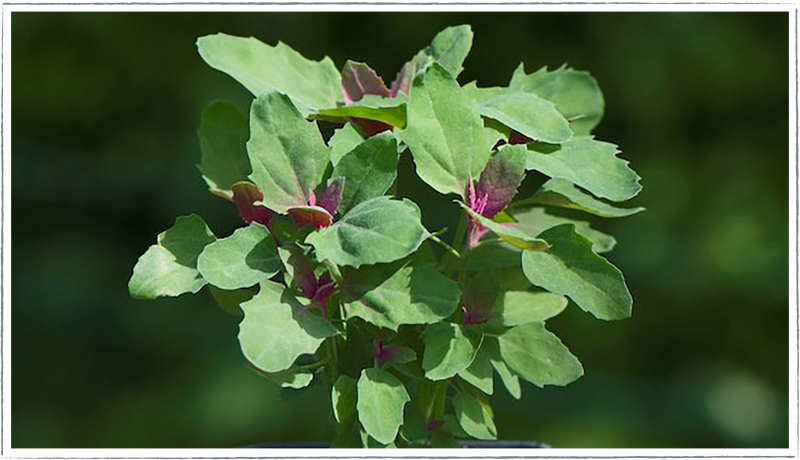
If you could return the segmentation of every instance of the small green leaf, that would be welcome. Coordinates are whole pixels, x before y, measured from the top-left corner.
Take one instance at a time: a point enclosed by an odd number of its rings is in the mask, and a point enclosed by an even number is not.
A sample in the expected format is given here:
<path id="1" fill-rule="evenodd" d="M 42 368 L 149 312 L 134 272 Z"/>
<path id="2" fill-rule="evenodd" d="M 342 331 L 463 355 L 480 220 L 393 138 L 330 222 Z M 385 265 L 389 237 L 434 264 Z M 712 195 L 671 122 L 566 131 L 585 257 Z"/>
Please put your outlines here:
<path id="1" fill-rule="evenodd" d="M 501 357 L 499 345 L 497 339 L 489 337 L 484 342 L 483 347 L 489 355 L 492 366 L 501 378 L 504 385 L 511 396 L 518 400 L 521 398 L 521 388 L 518 376 L 509 369 Z"/>
<path id="2" fill-rule="evenodd" d="M 550 73 L 545 66 L 529 76 L 525 74 L 524 65 L 520 65 L 513 74 L 510 84 L 510 90 L 529 92 L 554 103 L 558 109 L 567 119 L 571 120 L 571 128 L 576 135 L 587 135 L 599 123 L 604 111 L 604 98 L 596 81 L 588 72 L 578 71 L 564 66 Z"/>
<path id="3" fill-rule="evenodd" d="M 322 318 L 305 311 L 303 305 L 282 285 L 269 281 L 263 281 L 260 285 L 260 291 L 253 299 L 240 305 L 245 315 L 239 326 L 239 340 L 242 351 L 246 358 L 261 370 L 271 373 L 279 372 L 288 369 L 300 355 L 314 353 L 326 337 L 334 336 L 338 332 L 329 322 Z"/>
<path id="4" fill-rule="evenodd" d="M 135 298 L 152 299 L 163 296 L 178 296 L 185 293 L 197 293 L 207 282 L 197 270 L 197 259 L 205 246 L 215 241 L 215 237 L 202 218 L 193 214 L 188 216 L 178 217 L 172 227 L 158 235 L 156 244 L 151 246 L 137 261 L 128 284 L 130 295 Z"/>
<path id="5" fill-rule="evenodd" d="M 544 250 L 548 248 L 547 242 L 541 239 L 534 237 L 518 228 L 515 222 L 505 223 L 496 222 L 473 211 L 467 205 L 460 201 L 456 201 L 463 207 L 470 217 L 476 220 L 479 224 L 493 232 L 512 245 L 519 248 L 536 251 Z"/>
<path id="6" fill-rule="evenodd" d="M 392 133 L 382 133 L 371 137 L 343 156 L 334 169 L 332 177 L 343 177 L 345 181 L 342 200 L 339 206 L 339 213 L 345 215 L 353 206 L 370 199 L 384 195 L 394 182 L 397 176 L 397 165 L 398 161 L 397 142 Z"/>
<path id="7" fill-rule="evenodd" d="M 198 130 L 202 155 L 199 168 L 213 193 L 232 199 L 233 195 L 232 188 L 235 183 L 246 180 L 251 171 L 249 160 L 247 155 L 246 144 L 248 137 L 248 128 L 247 119 L 233 105 L 218 101 L 207 106 L 202 115 L 200 126 Z"/>
<path id="8" fill-rule="evenodd" d="M 493 419 L 491 411 L 487 403 L 465 393 L 459 391 L 453 399 L 453 403 L 456 417 L 460 425 L 466 433 L 475 438 L 483 440 L 492 440 L 497 438 L 497 431 Z"/>
<path id="9" fill-rule="evenodd" d="M 340 266 L 350 266 L 357 267 L 370 264 L 391 262 L 405 257 L 415 251 L 429 235 L 420 221 L 420 211 L 416 204 L 408 200 L 393 200 L 382 196 L 361 203 L 352 208 L 344 217 L 332 225 L 312 233 L 306 238 L 306 242 L 315 247 L 317 259 L 321 261 L 327 259 Z"/>
<path id="10" fill-rule="evenodd" d="M 461 293 L 456 282 L 442 275 L 433 264 L 427 263 L 415 256 L 410 259 L 388 264 L 374 265 L 344 272 L 344 278 L 342 300 L 345 304 L 348 317 L 357 316 L 378 326 L 396 330 L 401 324 L 424 324 L 437 322 L 451 315 L 457 308 Z"/>
<path id="11" fill-rule="evenodd" d="M 642 207 L 628 208 L 619 208 L 606 203 L 581 190 L 569 181 L 562 179 L 550 179 L 529 199 L 516 205 L 539 204 L 574 209 L 584 211 L 602 217 L 612 218 L 629 216 L 646 210 Z"/>
<path id="12" fill-rule="evenodd" d="M 388 372 L 375 368 L 363 369 L 357 385 L 358 400 L 357 404 L 358 418 L 367 433 L 382 444 L 392 443 L 396 437 L 403 420 L 404 405 L 411 400 L 402 383 Z"/>
<path id="13" fill-rule="evenodd" d="M 532 322 L 542 322 L 559 314 L 566 308 L 568 302 L 565 297 L 547 292 L 509 291 L 499 297 L 493 308 L 498 315 L 502 326 L 515 326 Z"/>
<path id="14" fill-rule="evenodd" d="M 451 378 L 471 365 L 477 353 L 482 337 L 477 338 L 468 333 L 459 325 L 447 322 L 442 322 L 427 326 L 421 335 L 425 345 L 422 366 L 428 379 L 436 381 Z"/>
<path id="15" fill-rule="evenodd" d="M 249 287 L 257 284 L 272 277 L 281 269 L 282 265 L 277 253 L 275 243 L 266 227 L 254 222 L 246 227 L 239 228 L 229 237 L 218 240 L 206 246 L 197 261 L 197 267 L 202 276 L 210 283 L 219 288 L 230 290 Z"/>
<path id="16" fill-rule="evenodd" d="M 489 395 L 493 395 L 493 381 L 492 368 L 488 352 L 481 347 L 471 365 L 466 369 L 459 372 L 458 375 L 472 385 Z"/>
<path id="17" fill-rule="evenodd" d="M 333 119 L 359 118 L 379 121 L 401 129 L 405 128 L 406 124 L 406 109 L 405 98 L 401 97 L 393 98 L 383 97 L 376 95 L 365 95 L 362 99 L 345 106 L 333 108 L 327 108 L 319 110 L 319 116 L 313 116 L 310 118 Z"/>
<path id="18" fill-rule="evenodd" d="M 231 76 L 248 89 L 253 95 L 258 96 L 268 91 L 275 91 L 288 95 L 303 112 L 308 113 L 316 109 L 335 106 L 342 99 L 340 74 L 330 58 L 326 57 L 320 61 L 314 61 L 307 59 L 287 45 L 281 42 L 274 46 L 267 45 L 254 38 L 237 37 L 219 33 L 202 37 L 197 40 L 198 50 L 201 56 L 210 66 Z"/>
<path id="19" fill-rule="evenodd" d="M 348 123 L 341 128 L 336 130 L 329 141 L 331 162 L 335 167 L 342 157 L 343 157 L 364 141 L 363 137 L 353 125 Z"/>
<path id="20" fill-rule="evenodd" d="M 637 195 L 641 189 L 640 178 L 628 165 L 628 161 L 617 157 L 619 151 L 614 144 L 594 140 L 591 136 L 577 136 L 560 145 L 538 143 L 528 144 L 528 169 L 533 169 L 553 178 L 564 179 L 587 190 L 596 196 L 618 202 L 627 200 Z M 526 148 L 523 146 L 513 146 L 509 148 Z"/>
<path id="21" fill-rule="evenodd" d="M 476 81 L 473 81 L 461 87 L 468 97 L 479 104 L 507 92 L 509 88 L 499 87 L 478 87 Z"/>
<path id="22" fill-rule="evenodd" d="M 554 104 L 531 93 L 517 92 L 508 92 L 483 101 L 480 106 L 481 115 L 491 118 L 520 133 L 530 138 L 538 141 L 556 144 L 568 141 L 572 136 L 572 132 L 567 121 L 556 108 Z"/>
<path id="23" fill-rule="evenodd" d="M 501 358 L 510 368 L 526 380 L 538 386 L 551 385 L 564 386 L 576 380 L 583 375 L 583 369 L 581 364 L 578 360 L 556 336 L 545 329 L 544 323 L 534 322 L 514 327 L 498 337 Z"/>
<path id="24" fill-rule="evenodd" d="M 240 316 L 243 314 L 240 307 L 241 304 L 249 300 L 256 294 L 256 288 L 231 290 L 224 290 L 209 284 L 209 290 L 213 298 L 217 304 L 222 310 L 231 315 Z"/>
<path id="25" fill-rule="evenodd" d="M 592 241 L 592 250 L 596 253 L 603 253 L 611 251 L 616 246 L 616 241 L 614 237 L 591 228 L 589 222 L 552 215 L 546 212 L 545 208 L 527 208 L 529 209 L 514 210 L 511 215 L 517 222 L 515 227 L 532 237 L 537 237 L 543 232 L 558 225 L 569 224 L 574 224 L 576 233 Z"/>
<path id="26" fill-rule="evenodd" d="M 581 308 L 600 319 L 609 320 L 628 318 L 631 314 L 632 300 L 621 272 L 606 260 L 592 251 L 592 243 L 576 233 L 574 225 L 567 224 L 554 227 L 539 235 L 552 246 L 547 252 L 524 251 L 522 258 L 523 270 L 527 278 L 535 285 L 554 293 L 568 296 Z"/>
<path id="27" fill-rule="evenodd" d="M 488 142 L 482 120 L 475 105 L 460 88 L 455 80 L 439 64 L 434 64 L 426 73 L 419 76 L 414 80 L 412 90 L 407 109 L 408 125 L 401 135 L 402 140 L 409 146 L 415 161 L 417 173 L 425 182 L 442 194 L 456 193 L 463 196 L 470 180 L 478 177 L 488 161 L 491 147 Z"/>
<path id="28" fill-rule="evenodd" d="M 264 195 L 263 204 L 274 211 L 285 214 L 289 208 L 308 205 L 310 193 L 320 182 L 329 162 L 329 153 L 321 134 L 314 122 L 307 122 L 297 110 L 288 97 L 280 93 L 271 92 L 260 95 L 251 105 L 250 126 L 251 137 L 247 144 L 247 149 L 253 171 L 250 178 Z"/>
<path id="29" fill-rule="evenodd" d="M 338 423 L 342 423 L 356 412 L 356 380 L 350 376 L 341 374 L 332 387 L 331 400 L 335 417 Z"/>
<path id="30" fill-rule="evenodd" d="M 274 374 L 269 375 L 270 379 L 283 388 L 300 389 L 309 385 L 313 379 L 314 375 L 309 372 L 302 371 L 292 367 L 289 370 Z"/>

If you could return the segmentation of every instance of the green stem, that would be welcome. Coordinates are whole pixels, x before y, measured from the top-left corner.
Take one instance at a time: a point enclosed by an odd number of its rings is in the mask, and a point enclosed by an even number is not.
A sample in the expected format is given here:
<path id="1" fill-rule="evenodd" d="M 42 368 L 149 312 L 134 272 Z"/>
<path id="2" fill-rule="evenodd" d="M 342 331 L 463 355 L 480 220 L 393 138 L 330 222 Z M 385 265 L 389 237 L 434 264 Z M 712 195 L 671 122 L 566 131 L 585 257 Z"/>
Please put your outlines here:
<path id="1" fill-rule="evenodd" d="M 441 246 L 451 255 L 457 258 L 461 258 L 461 254 L 450 245 L 443 241 L 434 234 L 432 234 L 428 238 L 435 242 Z"/>
<path id="2" fill-rule="evenodd" d="M 455 262 L 463 257 L 463 250 L 466 241 L 467 221 L 466 213 L 462 213 L 453 242 L 453 251 L 459 255 L 456 258 L 452 252 L 447 252 L 441 261 L 440 266 L 445 275 L 449 277 L 453 275 L 455 270 Z"/>

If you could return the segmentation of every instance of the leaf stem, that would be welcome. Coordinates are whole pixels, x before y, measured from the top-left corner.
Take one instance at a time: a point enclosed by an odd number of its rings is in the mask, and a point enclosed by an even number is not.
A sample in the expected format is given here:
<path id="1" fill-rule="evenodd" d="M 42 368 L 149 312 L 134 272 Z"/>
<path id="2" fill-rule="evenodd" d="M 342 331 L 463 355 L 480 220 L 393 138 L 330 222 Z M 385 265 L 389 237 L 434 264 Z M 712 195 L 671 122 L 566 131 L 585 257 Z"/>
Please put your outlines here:
<path id="1" fill-rule="evenodd" d="M 430 239 L 444 248 L 451 255 L 457 258 L 461 258 L 461 254 L 450 245 L 439 238 L 436 234 L 432 234 L 428 237 Z"/>

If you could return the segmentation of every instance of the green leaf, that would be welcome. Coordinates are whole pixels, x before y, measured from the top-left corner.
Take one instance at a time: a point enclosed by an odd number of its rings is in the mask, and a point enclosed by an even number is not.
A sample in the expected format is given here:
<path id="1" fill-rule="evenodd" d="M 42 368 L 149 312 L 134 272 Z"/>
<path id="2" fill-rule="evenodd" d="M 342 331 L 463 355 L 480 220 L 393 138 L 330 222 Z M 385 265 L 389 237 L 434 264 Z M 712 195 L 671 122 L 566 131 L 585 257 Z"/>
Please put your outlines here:
<path id="1" fill-rule="evenodd" d="M 394 182 L 397 176 L 397 165 L 398 161 L 397 142 L 392 133 L 382 133 L 371 137 L 343 156 L 334 169 L 332 177 L 343 177 L 345 181 L 342 200 L 339 206 L 339 213 L 345 215 L 353 206 L 370 199 L 384 195 Z"/>
<path id="2" fill-rule="evenodd" d="M 350 266 L 357 267 L 370 264 L 391 262 L 405 257 L 416 250 L 428 235 L 420 220 L 420 211 L 416 204 L 408 200 L 393 200 L 382 196 L 358 204 L 336 223 L 312 233 L 306 238 L 306 242 L 315 247 L 317 259 L 321 261 L 327 259 L 340 266 Z"/>
<path id="3" fill-rule="evenodd" d="M 255 288 L 248 289 L 224 290 L 209 284 L 209 290 L 213 298 L 217 304 L 222 310 L 231 315 L 240 316 L 243 314 L 240 307 L 241 304 L 249 300 L 257 293 Z"/>
<path id="4" fill-rule="evenodd" d="M 331 401 L 333 408 L 333 412 L 337 422 L 342 423 L 356 412 L 356 380 L 350 376 L 341 374 L 332 387 Z"/>
<path id="5" fill-rule="evenodd" d="M 283 286 L 270 281 L 263 281 L 260 285 L 260 291 L 253 299 L 240 305 L 245 315 L 239 326 L 239 340 L 242 351 L 246 358 L 262 371 L 274 373 L 288 369 L 300 355 L 314 353 L 326 337 L 334 336 L 338 332 L 329 322 L 304 310 L 304 306 Z"/>
<path id="6" fill-rule="evenodd" d="M 471 179 L 477 178 L 486 165 L 490 155 L 490 147 L 482 121 L 475 105 L 460 88 L 455 80 L 441 66 L 434 64 L 426 73 L 417 77 L 414 81 L 407 109 L 408 125 L 401 135 L 403 141 L 409 146 L 415 161 L 417 173 L 425 182 L 442 194 L 456 193 L 463 196 Z"/>
<path id="7" fill-rule="evenodd" d="M 492 310 L 498 314 L 501 324 L 505 326 L 515 326 L 535 322 L 542 322 L 561 313 L 566 307 L 568 302 L 565 297 L 547 292 L 509 291 L 503 293 L 496 302 Z"/>
<path id="8" fill-rule="evenodd" d="M 336 166 L 342 157 L 343 157 L 364 141 L 363 137 L 353 125 L 348 123 L 341 128 L 336 130 L 329 141 L 330 151 L 330 156 L 332 164 Z"/>
<path id="9" fill-rule="evenodd" d="M 405 404 L 411 400 L 402 383 L 388 372 L 375 368 L 363 369 L 357 385 L 358 398 L 357 407 L 359 420 L 367 433 L 382 444 L 388 444 L 393 442 L 403 421 L 403 413 Z"/>
<path id="10" fill-rule="evenodd" d="M 197 270 L 197 259 L 204 247 L 216 239 L 202 218 L 193 214 L 188 216 L 178 217 L 172 227 L 158 235 L 156 244 L 151 246 L 137 261 L 128 284 L 130 295 L 135 298 L 152 299 L 163 296 L 178 296 L 185 293 L 197 293 L 207 282 Z"/>
<path id="11" fill-rule="evenodd" d="M 201 275 L 210 283 L 219 288 L 231 290 L 253 286 L 272 277 L 283 267 L 277 253 L 275 243 L 266 227 L 254 222 L 247 226 L 238 229 L 230 236 L 207 245 L 197 260 L 197 267 Z"/>
<path id="12" fill-rule="evenodd" d="M 300 370 L 294 367 L 292 367 L 286 371 L 273 374 L 269 374 L 269 378 L 274 382 L 283 388 L 300 389 L 309 385 L 313 379 L 314 375 L 309 372 Z"/>
<path id="13" fill-rule="evenodd" d="M 310 118 L 329 119 L 334 119 L 359 118 L 379 121 L 401 129 L 406 127 L 406 106 L 404 97 L 400 97 L 390 98 L 377 95 L 365 95 L 363 98 L 348 105 L 334 108 L 327 108 L 319 110 L 318 115 L 314 115 Z"/>
<path id="14" fill-rule="evenodd" d="M 575 232 L 592 242 L 592 250 L 596 253 L 603 253 L 611 251 L 616 246 L 616 241 L 614 237 L 591 228 L 589 222 L 583 221 L 548 214 L 544 208 L 530 208 L 512 211 L 511 215 L 517 222 L 515 227 L 533 237 L 537 237 L 543 232 L 558 225 L 569 224 L 575 225 Z"/>
<path id="15" fill-rule="evenodd" d="M 591 195 L 581 190 L 569 181 L 562 179 L 549 179 L 531 198 L 515 204 L 521 206 L 532 204 L 538 204 L 580 210 L 602 217 L 612 218 L 629 216 L 644 211 L 645 207 L 625 208 L 616 207 L 595 198 Z"/>
<path id="16" fill-rule="evenodd" d="M 521 266 L 520 253 L 519 249 L 507 243 L 500 241 L 494 241 L 492 242 L 484 242 L 469 252 L 467 264 L 467 271 L 474 272 L 506 270 L 520 270 Z"/>
<path id="17" fill-rule="evenodd" d="M 198 38 L 197 44 L 200 55 L 210 66 L 231 76 L 244 86 L 256 97 L 268 91 L 275 91 L 288 95 L 303 112 L 307 113 L 319 108 L 335 106 L 342 98 L 340 75 L 330 58 L 326 57 L 320 61 L 313 61 L 307 59 L 287 45 L 281 42 L 274 46 L 267 45 L 254 38 L 237 37 L 219 33 Z"/>
<path id="18" fill-rule="evenodd" d="M 548 245 L 546 241 L 532 236 L 530 234 L 520 230 L 514 222 L 506 223 L 502 223 L 496 222 L 477 213 L 470 209 L 467 205 L 460 201 L 456 201 L 462 206 L 472 219 L 476 220 L 479 224 L 493 232 L 509 243 L 518 248 L 539 251 L 547 249 Z"/>
<path id="19" fill-rule="evenodd" d="M 348 317 L 357 316 L 378 326 L 396 330 L 401 324 L 421 324 L 434 323 L 451 315 L 457 309 L 461 294 L 457 283 L 441 274 L 433 264 L 427 263 L 417 256 L 390 264 L 374 265 L 344 272 L 342 301 L 346 304 Z"/>
<path id="20" fill-rule="evenodd" d="M 218 101 L 207 106 L 202 115 L 200 126 L 198 130 L 202 155 L 199 167 L 212 193 L 218 194 L 232 200 L 233 195 L 232 188 L 235 183 L 245 180 L 251 172 L 249 160 L 247 155 L 246 144 L 248 137 L 248 127 L 247 120 L 233 105 Z"/>
<path id="21" fill-rule="evenodd" d="M 462 86 L 462 89 L 468 97 L 479 104 L 507 92 L 509 88 L 499 87 L 478 87 L 476 80 Z"/>
<path id="22" fill-rule="evenodd" d="M 588 72 L 578 71 L 564 66 L 550 73 L 545 66 L 529 76 L 525 74 L 524 67 L 521 63 L 512 76 L 509 88 L 513 91 L 524 91 L 533 93 L 542 98 L 553 102 L 561 113 L 571 121 L 571 128 L 576 135 L 587 135 L 599 123 L 604 111 L 604 100 L 600 89 L 596 81 Z"/>
<path id="23" fill-rule="evenodd" d="M 472 46 L 473 34 L 470 25 L 460 25 L 446 28 L 436 35 L 429 46 L 419 52 L 415 59 L 425 62 L 421 57 L 425 55 L 428 59 L 436 62 L 455 78 L 463 69 L 462 65 Z M 417 70 L 422 70 L 418 64 Z"/>
<path id="24" fill-rule="evenodd" d="M 620 152 L 614 144 L 594 140 L 591 136 L 577 136 L 560 145 L 538 143 L 528 144 L 528 169 L 533 169 L 553 178 L 564 179 L 587 190 L 596 196 L 618 202 L 627 200 L 637 195 L 641 189 L 639 176 L 628 166 L 629 162 L 615 156 Z M 522 146 L 512 146 L 516 148 L 525 148 Z"/>
<path id="25" fill-rule="evenodd" d="M 492 440 L 497 438 L 497 431 L 492 416 L 491 410 L 487 404 L 474 397 L 459 391 L 453 399 L 453 403 L 456 417 L 459 423 L 466 433 L 475 438 L 483 440 Z"/>
<path id="26" fill-rule="evenodd" d="M 488 352 L 481 347 L 471 365 L 466 369 L 459 372 L 458 375 L 466 381 L 490 396 L 493 394 L 493 381 L 492 368 Z"/>
<path id="27" fill-rule="evenodd" d="M 497 339 L 489 337 L 485 340 L 482 346 L 489 355 L 492 366 L 501 378 L 504 385 L 511 396 L 518 400 L 521 398 L 521 388 L 518 376 L 507 367 L 500 354 L 499 346 Z"/>
<path id="28" fill-rule="evenodd" d="M 480 106 L 481 115 L 491 118 L 520 133 L 530 138 L 538 141 L 556 144 L 568 141 L 572 136 L 572 132 L 567 121 L 556 108 L 554 104 L 531 93 L 508 92 L 483 101 Z"/>
<path id="29" fill-rule="evenodd" d="M 286 95 L 270 92 L 256 98 L 251 106 L 250 125 L 251 138 L 246 145 L 253 171 L 250 178 L 264 195 L 263 204 L 276 212 L 285 213 L 289 208 L 308 205 L 309 194 L 320 182 L 329 162 L 328 149 L 315 123 L 306 121 Z"/>
<path id="30" fill-rule="evenodd" d="M 551 385 L 565 386 L 583 375 L 583 368 L 579 361 L 555 335 L 546 330 L 543 323 L 534 322 L 514 327 L 498 337 L 500 354 L 507 365 L 524 379 L 538 386 Z"/>
<path id="31" fill-rule="evenodd" d="M 482 337 L 475 338 L 471 333 L 467 332 L 459 325 L 447 322 L 441 322 L 427 326 L 421 335 L 425 345 L 422 366 L 428 379 L 436 381 L 450 378 L 469 367 L 472 363 L 479 348 Z"/>
<path id="32" fill-rule="evenodd" d="M 566 224 L 557 226 L 543 232 L 540 236 L 550 244 L 551 248 L 546 252 L 524 252 L 522 258 L 523 271 L 532 284 L 554 293 L 568 296 L 581 308 L 600 319 L 609 320 L 628 318 L 631 314 L 632 300 L 621 272 L 606 260 L 592 251 L 592 242 L 576 233 L 574 225 Z"/>
<path id="33" fill-rule="evenodd" d="M 401 434 L 404 439 L 410 443 L 416 443 L 424 444 L 426 441 L 428 436 L 428 432 L 426 428 L 426 423 L 425 416 L 420 408 L 418 404 L 411 404 L 406 408 L 403 426 L 401 428 Z"/>

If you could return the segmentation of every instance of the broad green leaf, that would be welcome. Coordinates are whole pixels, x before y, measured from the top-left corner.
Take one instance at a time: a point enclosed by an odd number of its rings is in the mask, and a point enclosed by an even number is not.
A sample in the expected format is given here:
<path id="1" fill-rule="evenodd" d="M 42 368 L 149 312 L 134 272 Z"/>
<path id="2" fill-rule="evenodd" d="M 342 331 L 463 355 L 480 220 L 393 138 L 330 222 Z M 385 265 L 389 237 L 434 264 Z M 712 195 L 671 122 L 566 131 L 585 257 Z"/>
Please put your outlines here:
<path id="1" fill-rule="evenodd" d="M 248 128 L 247 119 L 233 105 L 218 101 L 207 106 L 202 115 L 200 126 L 198 130 L 202 155 L 199 168 L 211 191 L 229 199 L 233 197 L 232 187 L 235 183 L 246 180 L 251 171 L 250 163 L 247 155 L 246 144 L 248 137 Z"/>
<path id="2" fill-rule="evenodd" d="M 483 101 L 480 105 L 480 111 L 481 115 L 491 118 L 520 133 L 530 138 L 538 141 L 556 144 L 568 141 L 572 136 L 572 132 L 567 121 L 556 108 L 554 104 L 531 93 L 519 92 L 508 92 Z"/>
<path id="3" fill-rule="evenodd" d="M 521 270 L 520 250 L 513 246 L 500 240 L 497 241 L 485 242 L 469 252 L 469 256 L 466 267 L 468 272 L 474 272 L 504 270 L 512 269 L 517 270 Z"/>
<path id="4" fill-rule="evenodd" d="M 497 87 L 478 87 L 476 81 L 473 81 L 461 87 L 468 97 L 479 104 L 507 92 L 509 88 Z"/>
<path id="5" fill-rule="evenodd" d="M 427 326 L 421 335 L 425 345 L 422 366 L 428 379 L 436 381 L 450 378 L 469 367 L 472 363 L 480 346 L 481 337 L 476 338 L 459 325 L 447 322 L 441 322 Z"/>
<path id="6" fill-rule="evenodd" d="M 488 404 L 460 390 L 453 399 L 453 403 L 456 417 L 460 425 L 466 433 L 475 438 L 483 440 L 492 440 L 497 438 L 497 431 L 493 419 L 491 411 Z"/>
<path id="7" fill-rule="evenodd" d="M 382 133 L 371 137 L 343 156 L 334 169 L 332 177 L 343 177 L 345 181 L 342 200 L 339 206 L 339 214 L 346 214 L 353 206 L 370 199 L 384 195 L 394 182 L 397 176 L 397 170 L 398 156 L 396 139 L 392 133 Z"/>
<path id="8" fill-rule="evenodd" d="M 287 45 L 281 42 L 274 46 L 267 45 L 252 37 L 247 38 L 237 37 L 219 33 L 198 38 L 197 44 L 200 55 L 210 66 L 231 76 L 244 86 L 256 97 L 268 91 L 275 91 L 288 95 L 303 112 L 307 113 L 316 109 L 335 106 L 342 99 L 340 74 L 328 56 L 319 62 L 307 59 Z"/>
<path id="9" fill-rule="evenodd" d="M 512 397 L 518 400 L 521 398 L 521 388 L 518 376 L 507 367 L 500 354 L 499 346 L 497 339 L 489 337 L 485 340 L 482 346 L 489 355 L 492 366 L 498 374 L 507 390 Z"/>
<path id="10" fill-rule="evenodd" d="M 357 404 L 358 418 L 367 433 L 372 437 L 383 444 L 392 443 L 396 437 L 400 426 L 403 422 L 403 413 L 405 404 L 411 400 L 402 383 L 388 372 L 375 368 L 363 369 L 357 385 L 358 400 Z"/>
<path id="11" fill-rule="evenodd" d="M 547 292 L 509 291 L 502 294 L 495 303 L 493 310 L 498 314 L 501 324 L 505 326 L 515 326 L 532 322 L 542 322 L 557 315 L 566 308 L 568 302 L 565 297 Z"/>
<path id="12" fill-rule="evenodd" d="M 604 111 L 604 98 L 596 81 L 588 72 L 578 71 L 564 66 L 551 72 L 544 67 L 529 75 L 525 74 L 524 67 L 521 63 L 512 76 L 509 88 L 513 91 L 524 91 L 533 93 L 542 98 L 553 102 L 561 113 L 569 120 L 573 131 L 576 135 L 587 135 L 599 123 Z"/>
<path id="13" fill-rule="evenodd" d="M 446 28 L 436 35 L 429 46 L 421 52 L 429 56 L 438 63 L 445 69 L 455 78 L 463 69 L 462 65 L 472 46 L 473 34 L 470 25 L 460 25 Z"/>
<path id="14" fill-rule="evenodd" d="M 528 169 L 533 169 L 553 178 L 564 179 L 587 190 L 596 196 L 618 202 L 627 200 L 637 195 L 641 189 L 640 178 L 628 165 L 628 161 L 617 157 L 619 151 L 614 144 L 594 140 L 591 136 L 577 136 L 560 145 L 538 143 L 528 144 Z M 514 148 L 525 148 L 522 146 L 514 146 Z"/>
<path id="15" fill-rule="evenodd" d="M 538 386 L 551 385 L 564 386 L 574 381 L 583 375 L 583 369 L 581 364 L 578 360 L 556 336 L 545 329 L 544 323 L 534 322 L 514 327 L 498 337 L 501 358 L 513 371 L 526 380 Z"/>
<path id="16" fill-rule="evenodd" d="M 135 298 L 152 299 L 163 296 L 176 296 L 186 293 L 197 293 L 207 282 L 197 270 L 197 259 L 205 246 L 215 241 L 215 237 L 202 218 L 193 214 L 188 216 L 178 217 L 172 227 L 158 235 L 156 244 L 151 246 L 137 261 L 128 284 L 130 295 Z"/>
<path id="17" fill-rule="evenodd" d="M 507 242 L 518 248 L 537 251 L 545 250 L 548 246 L 547 242 L 541 239 L 534 237 L 518 228 L 516 223 L 502 223 L 496 222 L 475 212 L 462 202 L 457 202 L 462 206 L 472 219 L 476 220 L 480 224 L 496 234 Z"/>
<path id="18" fill-rule="evenodd" d="M 337 422 L 342 423 L 356 412 L 356 380 L 350 376 L 341 374 L 332 387 L 331 401 L 334 415 Z"/>
<path id="19" fill-rule="evenodd" d="M 533 207 L 533 208 L 514 210 L 511 215 L 517 222 L 515 227 L 532 237 L 537 237 L 544 231 L 556 226 L 566 224 L 574 224 L 576 233 L 592 241 L 592 250 L 597 253 L 603 253 L 611 251 L 616 246 L 616 241 L 614 237 L 591 228 L 589 222 L 583 221 L 552 215 L 546 212 L 544 208 Z"/>
<path id="20" fill-rule="evenodd" d="M 245 315 L 239 326 L 239 341 L 244 356 L 257 367 L 266 372 L 278 372 L 288 369 L 300 355 L 314 353 L 326 338 L 334 335 L 338 332 L 328 321 L 304 310 L 304 306 L 282 285 L 269 281 L 263 281 L 260 285 L 260 291 L 253 299 L 240 305 Z"/>
<path id="21" fill-rule="evenodd" d="M 348 123 L 341 128 L 336 130 L 329 141 L 331 162 L 335 167 L 342 157 L 343 157 L 364 141 L 363 137 L 353 125 Z"/>
<path id="22" fill-rule="evenodd" d="M 625 208 L 616 207 L 604 202 L 581 190 L 569 181 L 562 179 L 550 179 L 531 198 L 515 204 L 521 206 L 532 204 L 539 204 L 581 210 L 602 217 L 612 218 L 629 216 L 644 211 L 645 207 Z"/>
<path id="23" fill-rule="evenodd" d="M 315 123 L 306 121 L 286 95 L 270 92 L 256 98 L 251 106 L 250 123 L 251 138 L 246 145 L 253 171 L 250 178 L 264 195 L 263 204 L 277 212 L 285 214 L 288 208 L 307 205 L 310 193 L 320 182 L 329 162 L 329 151 Z"/>
<path id="24" fill-rule="evenodd" d="M 420 220 L 420 211 L 416 204 L 408 200 L 392 200 L 388 197 L 377 197 L 354 206 L 342 219 L 332 225 L 310 234 L 306 239 L 306 243 L 314 246 L 318 260 L 329 260 L 337 265 L 358 267 L 364 265 L 390 262 L 403 258 L 416 250 L 428 235 Z"/>
<path id="25" fill-rule="evenodd" d="M 466 369 L 459 372 L 458 375 L 472 385 L 489 395 L 493 395 L 493 381 L 492 368 L 488 352 L 482 346 L 479 350 L 471 365 Z"/>
<path id="26" fill-rule="evenodd" d="M 411 443 L 419 443 L 424 444 L 426 441 L 428 436 L 428 432 L 426 428 L 426 423 L 425 416 L 417 403 L 409 405 L 405 411 L 404 422 L 401 428 L 401 436 L 407 441 Z"/>
<path id="27" fill-rule="evenodd" d="M 408 125 L 401 135 L 402 139 L 410 149 L 415 160 L 417 174 L 428 184 L 442 194 L 456 193 L 463 196 L 471 179 L 478 177 L 488 161 L 491 147 L 488 142 L 482 120 L 474 104 L 461 89 L 453 78 L 439 64 L 434 64 L 428 71 L 415 79 L 407 109 Z"/>
<path id="28" fill-rule="evenodd" d="M 243 314 L 240 307 L 241 304 L 249 300 L 256 294 L 256 288 L 231 290 L 224 290 L 209 284 L 209 290 L 211 295 L 217 304 L 222 310 L 231 315 L 240 316 Z"/>
<path id="29" fill-rule="evenodd" d="M 545 231 L 540 236 L 552 246 L 547 252 L 524 251 L 522 258 L 523 271 L 531 283 L 553 293 L 565 295 L 574 301 L 579 307 L 600 319 L 609 320 L 628 318 L 631 314 L 632 300 L 621 272 L 606 260 L 592 251 L 592 242 L 575 232 L 573 224 L 563 224 Z"/>
<path id="30" fill-rule="evenodd" d="M 433 264 L 427 263 L 417 256 L 390 264 L 374 265 L 344 272 L 344 276 L 342 300 L 346 306 L 348 317 L 357 316 L 378 326 L 396 330 L 401 324 L 424 324 L 437 322 L 451 315 L 457 309 L 461 294 L 456 282 L 442 275 Z"/>
<path id="31" fill-rule="evenodd" d="M 282 264 L 277 253 L 275 243 L 266 227 L 254 222 L 247 226 L 238 229 L 230 236 L 207 245 L 197 260 L 197 266 L 200 273 L 207 281 L 218 288 L 231 290 L 250 287 L 270 278 L 280 271 Z"/>

